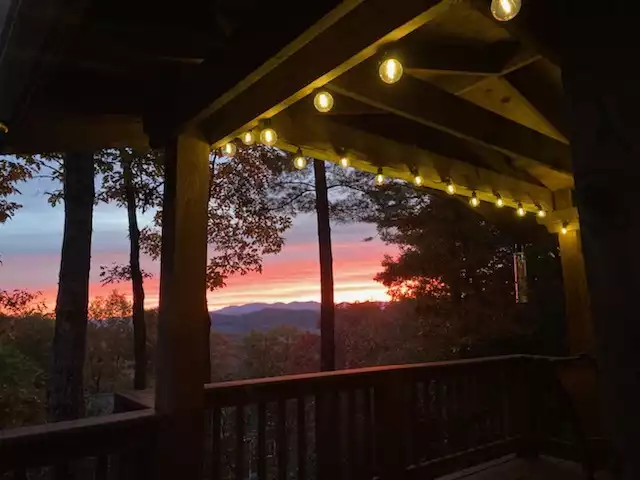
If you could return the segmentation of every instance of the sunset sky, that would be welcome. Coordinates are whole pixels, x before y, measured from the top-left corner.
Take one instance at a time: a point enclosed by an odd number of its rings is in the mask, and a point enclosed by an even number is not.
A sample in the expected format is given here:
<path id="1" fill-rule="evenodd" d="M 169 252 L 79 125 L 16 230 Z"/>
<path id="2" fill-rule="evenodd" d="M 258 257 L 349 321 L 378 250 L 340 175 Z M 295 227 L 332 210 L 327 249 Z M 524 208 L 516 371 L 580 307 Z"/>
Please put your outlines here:
<path id="1" fill-rule="evenodd" d="M 22 193 L 16 200 L 25 205 L 14 218 L 0 227 L 0 254 L 3 263 L 0 267 L 0 289 L 24 288 L 43 292 L 47 304 L 52 308 L 55 302 L 64 216 L 62 205 L 52 208 L 47 204 L 45 193 L 55 187 L 47 180 L 39 179 L 20 186 Z M 319 300 L 319 269 L 315 217 L 306 214 L 295 219 L 293 228 L 286 233 L 286 245 L 280 255 L 265 257 L 263 273 L 231 278 L 226 288 L 208 294 L 209 308 L 213 310 L 226 306 L 257 302 L 287 302 L 299 300 Z M 332 226 L 336 302 L 387 299 L 384 287 L 373 281 L 373 277 L 380 269 L 380 263 L 384 253 L 393 251 L 377 239 L 366 243 L 361 240 L 375 234 L 375 226 L 363 224 Z M 91 296 L 105 295 L 114 288 L 129 294 L 129 284 L 102 287 L 99 282 L 99 266 L 114 262 L 126 263 L 128 255 L 127 223 L 126 212 L 112 205 L 103 205 L 95 207 L 93 226 L 94 230 L 92 247 Z M 147 307 L 157 306 L 159 264 L 143 257 L 143 268 L 154 274 L 153 278 L 145 281 Z M 140 217 L 140 226 L 150 223 L 151 214 Z"/>

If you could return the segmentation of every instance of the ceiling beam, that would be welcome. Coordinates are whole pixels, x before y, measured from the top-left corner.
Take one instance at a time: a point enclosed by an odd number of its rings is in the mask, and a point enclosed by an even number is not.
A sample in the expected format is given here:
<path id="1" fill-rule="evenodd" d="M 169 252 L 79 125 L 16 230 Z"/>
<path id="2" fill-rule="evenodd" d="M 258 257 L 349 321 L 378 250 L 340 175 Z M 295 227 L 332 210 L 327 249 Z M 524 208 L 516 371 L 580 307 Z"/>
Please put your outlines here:
<path id="1" fill-rule="evenodd" d="M 478 76 L 491 76 L 502 75 L 519 68 L 540 58 L 539 54 L 523 48 L 518 42 L 508 41 L 499 41 L 489 45 L 475 46 L 452 44 L 432 41 L 416 45 L 412 44 L 402 48 L 402 61 L 408 74 L 420 77 L 427 73 L 471 75 Z"/>
<path id="2" fill-rule="evenodd" d="M 380 48 L 405 36 L 446 11 L 454 2 L 450 0 L 404 0 L 400 2 L 390 2 L 386 0 L 370 0 L 361 2 L 348 1 L 341 4 L 279 53 L 229 91 L 201 109 L 192 119 L 192 123 L 204 120 L 202 127 L 205 134 L 214 145 L 218 146 L 257 125 L 260 119 L 272 117 L 281 111 L 356 65 L 377 53 Z"/>
<path id="3" fill-rule="evenodd" d="M 337 163 L 346 150 L 355 168 L 374 173 L 382 166 L 385 174 L 390 177 L 412 181 L 413 176 L 410 170 L 417 169 L 424 180 L 424 187 L 442 191 L 446 190 L 446 179 L 451 179 L 456 185 L 458 194 L 469 197 L 475 189 L 480 200 L 491 202 L 496 201 L 495 193 L 499 193 L 507 205 L 515 207 L 520 201 L 528 211 L 537 212 L 537 203 L 550 211 L 553 207 L 552 192 L 546 188 L 455 159 L 338 123 L 331 118 L 303 114 L 299 109 L 283 112 L 273 118 L 273 124 L 279 135 L 278 147 L 294 153 L 300 147 L 307 156 Z"/>
<path id="4" fill-rule="evenodd" d="M 330 90 L 395 114 L 432 127 L 463 139 L 483 145 L 513 157 L 531 160 L 565 173 L 571 172 L 570 149 L 567 145 L 507 119 L 427 83 L 407 76 L 402 78 L 399 83 L 392 85 L 383 84 L 375 75 L 375 65 L 365 62 L 327 85 Z"/>

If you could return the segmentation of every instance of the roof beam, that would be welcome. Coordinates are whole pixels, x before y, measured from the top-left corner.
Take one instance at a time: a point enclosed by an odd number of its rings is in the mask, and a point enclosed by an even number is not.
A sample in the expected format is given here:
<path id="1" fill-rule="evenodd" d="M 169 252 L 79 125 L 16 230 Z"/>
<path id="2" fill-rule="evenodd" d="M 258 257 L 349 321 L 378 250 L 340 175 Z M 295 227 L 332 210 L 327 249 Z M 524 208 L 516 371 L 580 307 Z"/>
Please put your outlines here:
<path id="1" fill-rule="evenodd" d="M 502 75 L 519 68 L 540 58 L 538 54 L 529 50 L 523 50 L 519 43 L 510 41 L 500 41 L 490 45 L 475 47 L 464 45 L 449 45 L 433 42 L 417 45 L 409 45 L 403 49 L 403 62 L 407 73 L 418 77 L 426 73 L 471 75 L 478 76 L 491 76 Z"/>
<path id="2" fill-rule="evenodd" d="M 395 114 L 432 127 L 463 139 L 483 145 L 513 157 L 531 160 L 565 173 L 570 171 L 570 150 L 567 145 L 507 119 L 427 83 L 408 76 L 395 85 L 386 85 L 376 79 L 374 66 L 368 61 L 326 85 L 330 90 Z"/>
<path id="3" fill-rule="evenodd" d="M 205 119 L 202 126 L 205 134 L 216 147 L 245 131 L 257 125 L 260 119 L 271 117 L 361 62 L 376 54 L 380 48 L 405 36 L 444 12 L 453 4 L 453 0 L 404 0 L 400 2 L 390 2 L 386 0 L 369 0 L 360 2 L 354 1 L 344 2 L 309 29 L 301 36 L 232 89 L 202 109 L 193 119 L 192 123 Z"/>
<path id="4" fill-rule="evenodd" d="M 499 193 L 504 199 L 506 204 L 515 207 L 520 201 L 528 211 L 537 212 L 536 203 L 551 211 L 553 205 L 552 192 L 543 187 L 442 155 L 338 123 L 328 117 L 313 115 L 306 115 L 298 109 L 281 113 L 273 119 L 273 124 L 279 135 L 278 147 L 294 153 L 300 147 L 307 156 L 337 163 L 346 150 L 353 165 L 359 169 L 375 173 L 379 167 L 384 168 L 385 174 L 391 177 L 412 181 L 411 169 L 417 169 L 424 180 L 424 186 L 432 189 L 446 191 L 445 179 L 451 179 L 457 186 L 457 194 L 470 197 L 474 189 L 480 199 L 489 202 L 495 201 L 495 193 Z"/>

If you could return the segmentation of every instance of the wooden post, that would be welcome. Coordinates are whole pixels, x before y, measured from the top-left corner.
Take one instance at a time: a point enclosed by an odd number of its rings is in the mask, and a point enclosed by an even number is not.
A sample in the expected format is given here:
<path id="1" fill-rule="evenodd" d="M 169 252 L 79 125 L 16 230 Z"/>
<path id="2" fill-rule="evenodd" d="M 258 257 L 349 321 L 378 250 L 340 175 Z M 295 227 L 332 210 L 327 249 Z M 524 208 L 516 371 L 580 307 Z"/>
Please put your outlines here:
<path id="1" fill-rule="evenodd" d="M 335 370 L 335 320 L 334 287 L 331 238 L 328 194 L 324 161 L 315 159 L 314 168 L 319 249 L 321 292 L 321 314 L 320 319 L 321 341 L 321 371 L 327 371 Z"/>
<path id="2" fill-rule="evenodd" d="M 638 133 L 638 113 L 640 109 L 640 98 L 635 67 L 629 60 L 638 51 L 636 39 L 636 17 L 627 11 L 628 2 L 610 1 L 604 9 L 601 2 L 580 2 L 570 9 L 564 24 L 563 81 L 570 105 L 571 134 L 576 201 L 580 216 L 582 244 L 591 299 L 591 308 L 600 354 L 600 362 L 610 402 L 608 411 L 616 417 L 616 441 L 618 448 L 618 461 L 623 470 L 622 479 L 640 479 L 640 416 L 637 409 L 640 404 L 640 325 L 638 310 L 640 294 L 640 211 L 637 206 L 640 181 L 640 137 Z"/>
<path id="3" fill-rule="evenodd" d="M 207 251 L 207 209 L 209 178 L 209 144 L 196 134 L 185 132 L 166 146 L 162 236 L 162 248 L 156 392 L 155 407 L 162 420 L 158 438 L 159 448 L 157 457 L 158 477 L 164 479 L 202 480 L 204 408 L 203 373 L 205 360 L 202 345 L 202 309 L 206 294 L 205 275 Z"/>
<path id="4" fill-rule="evenodd" d="M 579 230 L 568 230 L 566 234 L 559 233 L 559 241 L 565 297 L 566 329 L 569 350 L 571 354 L 594 353 L 595 343 L 591 315 L 588 288 L 580 234 Z"/>

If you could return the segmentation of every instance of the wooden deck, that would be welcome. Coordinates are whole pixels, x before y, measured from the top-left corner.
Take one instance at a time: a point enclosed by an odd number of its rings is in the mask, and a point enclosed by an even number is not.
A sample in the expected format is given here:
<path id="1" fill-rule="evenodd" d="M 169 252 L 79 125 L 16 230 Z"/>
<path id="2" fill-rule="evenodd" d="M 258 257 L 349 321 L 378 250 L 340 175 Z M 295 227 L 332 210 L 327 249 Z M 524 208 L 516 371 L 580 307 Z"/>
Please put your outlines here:
<path id="1" fill-rule="evenodd" d="M 585 480 L 585 476 L 579 464 L 546 456 L 533 460 L 527 460 L 510 455 L 505 457 L 440 478 L 439 480 Z M 611 477 L 604 473 L 596 474 L 596 480 L 610 480 Z"/>

